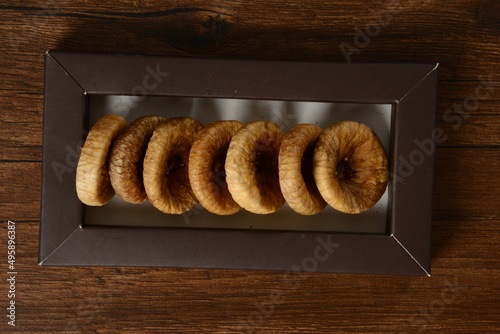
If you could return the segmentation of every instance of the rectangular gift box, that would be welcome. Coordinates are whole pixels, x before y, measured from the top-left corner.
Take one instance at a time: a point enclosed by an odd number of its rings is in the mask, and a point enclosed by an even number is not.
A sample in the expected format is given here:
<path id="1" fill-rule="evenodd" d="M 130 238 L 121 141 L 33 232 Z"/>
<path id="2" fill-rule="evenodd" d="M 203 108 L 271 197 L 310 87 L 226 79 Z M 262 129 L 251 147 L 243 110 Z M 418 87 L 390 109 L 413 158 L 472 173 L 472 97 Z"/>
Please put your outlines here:
<path id="1" fill-rule="evenodd" d="M 413 275 L 430 275 L 434 139 L 441 135 L 434 128 L 437 80 L 437 64 L 353 64 L 234 60 L 80 53 L 48 51 L 45 56 L 45 93 L 42 202 L 39 265 L 216 268 Z M 329 208 L 314 216 L 301 216 L 286 206 L 274 214 L 263 215 L 241 212 L 231 216 L 215 216 L 199 206 L 184 215 L 166 215 L 154 209 L 150 203 L 130 205 L 116 197 L 103 207 L 85 207 L 76 196 L 75 180 L 79 151 L 88 130 L 97 118 L 107 113 L 121 114 L 129 121 L 146 114 L 156 114 L 164 117 L 191 116 L 205 124 L 220 119 L 235 119 L 247 122 L 260 119 L 273 121 L 286 130 L 300 123 L 315 123 L 324 128 L 333 122 L 346 119 L 366 123 L 378 134 L 388 155 L 390 180 L 385 194 L 373 209 L 358 215 L 344 214 Z"/>

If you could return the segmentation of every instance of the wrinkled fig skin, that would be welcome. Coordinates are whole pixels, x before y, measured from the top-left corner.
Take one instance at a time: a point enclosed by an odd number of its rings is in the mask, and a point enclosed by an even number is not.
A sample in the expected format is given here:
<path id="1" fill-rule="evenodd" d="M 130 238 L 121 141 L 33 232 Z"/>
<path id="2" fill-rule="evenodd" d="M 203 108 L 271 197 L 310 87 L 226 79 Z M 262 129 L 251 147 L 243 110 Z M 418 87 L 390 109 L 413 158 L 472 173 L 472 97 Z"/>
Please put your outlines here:
<path id="1" fill-rule="evenodd" d="M 78 198 L 85 204 L 91 206 L 102 206 L 111 200 L 115 193 L 110 182 L 108 167 L 109 148 L 116 137 L 127 125 L 126 120 L 120 116 L 116 115 L 105 115 L 97 121 L 89 132 L 86 140 L 82 148 L 80 157 L 76 172 L 76 187 Z"/>
<path id="2" fill-rule="evenodd" d="M 292 209 L 301 215 L 312 215 L 318 213 L 328 204 L 338 211 L 353 214 L 364 212 L 374 206 L 386 190 L 388 179 L 388 161 L 380 141 L 374 132 L 364 124 L 348 121 L 336 123 L 324 130 L 314 124 L 299 124 L 285 135 L 280 127 L 273 122 L 259 121 L 246 124 L 236 121 L 217 121 L 204 128 L 199 121 L 186 117 L 173 118 L 166 120 L 157 116 L 147 116 L 137 119 L 127 127 L 125 119 L 116 115 L 106 115 L 97 121 L 90 131 L 83 146 L 76 173 L 76 188 L 79 199 L 86 205 L 103 206 L 117 193 L 125 201 L 139 204 L 149 199 L 156 208 L 167 214 L 181 214 L 189 210 L 199 201 L 209 212 L 220 215 L 231 215 L 243 209 L 258 214 L 273 213 L 283 206 L 286 200 Z"/>
<path id="3" fill-rule="evenodd" d="M 147 195 L 143 183 L 143 160 L 146 149 L 154 130 L 160 121 L 165 120 L 161 117 L 155 116 L 145 116 L 137 119 L 130 124 L 117 138 L 112 146 L 110 158 L 109 169 L 111 184 L 117 195 L 125 201 L 130 203 L 139 204 L 147 200 Z"/>
<path id="4" fill-rule="evenodd" d="M 296 212 L 303 215 L 312 215 L 317 213 L 324 209 L 326 204 L 319 191 L 314 180 L 313 171 L 313 155 L 316 142 L 322 130 L 319 126 L 312 124 L 300 124 L 291 129 L 285 136 L 281 145 L 279 156 L 279 178 L 281 190 L 288 205 Z"/>
<path id="5" fill-rule="evenodd" d="M 201 123 L 194 119 L 185 117 L 179 117 L 160 122 L 154 131 L 147 148 L 144 163 L 143 179 L 147 195 L 150 201 L 156 208 L 165 213 L 174 214 L 181 214 L 189 210 L 198 202 L 191 188 L 188 172 L 189 158 L 190 149 L 198 133 L 203 127 Z"/>
<path id="6" fill-rule="evenodd" d="M 189 177 L 192 189 L 195 195 L 203 207 L 212 213 L 220 215 L 231 215 L 241 210 L 241 206 L 234 201 L 228 189 L 226 181 L 225 163 L 227 152 L 230 142 L 234 135 L 244 124 L 237 121 L 219 121 L 210 124 L 201 130 L 191 148 L 189 160 Z"/>
<path id="7" fill-rule="evenodd" d="M 314 177 L 319 191 L 328 204 L 339 211 L 352 214 L 366 211 L 373 207 L 381 197 L 385 191 L 388 179 L 388 161 L 382 145 L 374 132 L 364 124 L 350 121 L 343 121 L 332 125 L 323 131 L 316 144 L 314 155 Z"/>
<path id="8" fill-rule="evenodd" d="M 234 200 L 243 208 L 251 212 L 259 214 L 267 214 L 277 211 L 285 202 L 279 186 L 278 157 L 280 147 L 284 134 L 280 127 L 274 123 L 265 121 L 255 121 L 240 128 L 231 140 L 227 154 L 225 166 L 228 188 Z"/>

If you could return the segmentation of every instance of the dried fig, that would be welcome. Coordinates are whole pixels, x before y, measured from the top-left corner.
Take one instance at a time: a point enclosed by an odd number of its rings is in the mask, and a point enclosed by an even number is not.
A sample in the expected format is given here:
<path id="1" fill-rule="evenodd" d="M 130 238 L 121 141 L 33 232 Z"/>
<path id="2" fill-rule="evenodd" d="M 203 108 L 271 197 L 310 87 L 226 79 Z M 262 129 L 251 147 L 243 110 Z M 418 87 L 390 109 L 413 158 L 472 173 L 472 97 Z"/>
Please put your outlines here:
<path id="1" fill-rule="evenodd" d="M 177 214 L 181 214 L 192 208 L 198 202 L 191 188 L 188 171 L 189 157 L 190 150 L 198 132 L 203 128 L 203 125 L 195 119 L 184 117 L 179 117 L 166 120 L 159 123 L 154 131 L 147 148 L 144 160 L 144 167 L 143 176 L 144 184 L 148 198 L 155 207 L 164 213 Z"/>
<path id="2" fill-rule="evenodd" d="M 327 205 L 319 192 L 314 180 L 313 169 L 313 156 L 316 142 L 323 129 L 313 124 L 300 124 L 291 129 L 284 137 L 280 148 L 279 157 L 279 178 L 281 190 L 284 197 L 289 206 L 295 211 L 303 215 L 312 215 L 321 211 Z"/>
<path id="3" fill-rule="evenodd" d="M 113 197 L 115 193 L 111 185 L 107 163 L 109 154 L 109 149 L 113 141 L 116 137 L 127 125 L 126 120 L 120 116 L 110 114 L 100 118 L 91 129 L 82 148 L 81 153 L 76 172 L 76 187 L 78 198 L 85 204 L 91 206 L 101 206 L 107 203 Z"/>
<path id="4" fill-rule="evenodd" d="M 259 214 L 266 214 L 274 212 L 280 208 L 285 202 L 279 186 L 278 159 L 279 150 L 284 134 L 280 127 L 274 123 L 265 121 L 255 121 L 240 128 L 233 137 L 229 146 L 225 165 L 228 188 L 234 200 L 243 208 L 251 212 Z"/>
<path id="5" fill-rule="evenodd" d="M 161 117 L 155 116 L 145 116 L 139 118 L 134 121 L 118 136 L 113 145 L 111 150 L 109 168 L 110 179 L 112 186 L 116 193 L 126 202 L 137 204 L 142 203 L 147 200 L 147 196 L 143 182 L 143 161 L 148 142 L 152 135 L 154 130 L 160 121 L 165 120 Z"/>
<path id="6" fill-rule="evenodd" d="M 226 179 L 225 164 L 226 157 L 230 142 L 237 130 L 244 124 L 238 121 L 219 121 L 210 124 L 201 130 L 191 148 L 189 159 L 189 177 L 192 189 L 195 195 L 204 208 L 215 214 L 224 215 L 231 215 L 241 210 L 241 207 L 233 199 L 227 187 Z"/>
<path id="7" fill-rule="evenodd" d="M 344 121 L 334 124 L 324 130 L 318 139 L 314 153 L 313 166 L 314 177 L 319 191 L 328 204 L 340 211 L 347 213 L 361 213 L 373 207 L 381 197 L 385 191 L 388 179 L 387 158 L 382 145 L 376 134 L 366 125 L 350 121 Z"/>

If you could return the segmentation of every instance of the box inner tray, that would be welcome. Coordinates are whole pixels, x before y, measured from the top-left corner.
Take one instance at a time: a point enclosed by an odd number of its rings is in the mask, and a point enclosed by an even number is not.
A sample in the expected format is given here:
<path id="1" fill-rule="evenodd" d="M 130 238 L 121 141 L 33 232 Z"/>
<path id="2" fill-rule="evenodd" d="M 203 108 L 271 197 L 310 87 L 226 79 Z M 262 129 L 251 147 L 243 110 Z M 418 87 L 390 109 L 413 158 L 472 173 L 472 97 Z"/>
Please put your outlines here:
<path id="1" fill-rule="evenodd" d="M 266 120 L 275 122 L 286 131 L 300 123 L 312 123 L 324 128 L 335 122 L 349 120 L 361 122 L 371 127 L 380 139 L 389 158 L 391 150 L 392 104 L 364 104 L 317 102 L 259 100 L 240 99 L 204 98 L 107 95 L 95 95 L 91 94 L 89 98 L 88 122 L 89 128 L 102 116 L 108 113 L 118 114 L 124 117 L 130 122 L 139 117 L 153 114 L 167 118 L 183 116 L 195 118 L 205 125 L 218 120 L 237 120 L 246 123 L 258 120 Z M 387 191 L 373 208 L 366 212 L 355 215 L 341 213 L 328 206 L 321 213 L 311 216 L 303 216 L 294 212 L 286 205 L 276 212 L 268 215 L 257 215 L 243 210 L 231 216 L 218 216 L 207 211 L 199 204 L 187 213 L 180 215 L 168 215 L 157 210 L 148 202 L 139 205 L 126 203 L 116 195 L 105 207 L 85 207 L 84 224 L 89 225 L 165 227 L 213 228 L 307 231 L 370 233 L 385 233 L 388 219 L 389 196 Z"/>

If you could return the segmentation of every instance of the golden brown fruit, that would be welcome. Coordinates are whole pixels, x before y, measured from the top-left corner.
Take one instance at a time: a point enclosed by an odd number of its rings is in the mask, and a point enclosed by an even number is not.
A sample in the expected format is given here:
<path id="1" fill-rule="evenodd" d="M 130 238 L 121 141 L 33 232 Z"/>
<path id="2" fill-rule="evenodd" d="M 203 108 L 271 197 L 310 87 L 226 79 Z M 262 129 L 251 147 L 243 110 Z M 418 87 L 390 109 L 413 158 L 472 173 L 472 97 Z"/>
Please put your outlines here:
<path id="1" fill-rule="evenodd" d="M 243 208 L 251 212 L 259 214 L 266 214 L 274 212 L 280 208 L 285 202 L 279 186 L 278 159 L 279 150 L 284 134 L 280 127 L 274 123 L 265 121 L 256 121 L 241 127 L 230 142 L 225 165 L 228 188 L 234 200 Z"/>
<path id="2" fill-rule="evenodd" d="M 279 180 L 282 193 L 288 205 L 296 212 L 303 215 L 313 215 L 325 208 L 326 204 L 319 191 L 314 180 L 313 169 L 313 155 L 316 142 L 323 129 L 313 124 L 300 124 L 291 129 L 284 137 L 279 154 Z"/>
<path id="3" fill-rule="evenodd" d="M 110 180 L 113 188 L 118 196 L 119 196 L 125 201 L 130 203 L 139 204 L 147 200 L 147 196 L 143 182 L 143 161 L 148 142 L 152 135 L 154 130 L 160 121 L 165 120 L 161 117 L 155 116 L 146 116 L 138 118 L 134 121 L 118 136 L 113 145 L 111 150 L 109 168 Z"/>
<path id="4" fill-rule="evenodd" d="M 101 206 L 107 203 L 115 194 L 110 182 L 108 167 L 107 163 L 111 144 L 116 137 L 127 125 L 126 120 L 120 116 L 110 114 L 102 117 L 98 120 L 89 132 L 85 142 L 82 148 L 80 157 L 76 172 L 76 187 L 78 198 L 85 204 L 91 206 Z"/>
<path id="5" fill-rule="evenodd" d="M 387 158 L 382 145 L 376 134 L 366 125 L 350 121 L 343 121 L 332 125 L 323 131 L 316 144 L 313 169 L 315 181 L 322 196 L 333 208 L 346 213 L 361 213 L 373 207 L 381 197 L 385 191 L 388 179 Z"/>
<path id="6" fill-rule="evenodd" d="M 201 130 L 192 146 L 189 159 L 189 177 L 192 189 L 195 195 L 204 208 L 215 214 L 224 215 L 231 215 L 241 210 L 241 207 L 233 199 L 228 189 L 226 181 L 225 163 L 227 152 L 231 139 L 237 131 L 244 124 L 238 121 L 219 121 L 210 124 Z"/>
<path id="7" fill-rule="evenodd" d="M 147 195 L 150 201 L 156 208 L 165 213 L 174 214 L 181 214 L 192 208 L 198 202 L 191 188 L 188 172 L 189 156 L 191 147 L 198 133 L 203 127 L 201 123 L 194 119 L 190 118 L 179 117 L 160 122 L 154 131 L 147 148 L 144 160 L 144 166 L 143 179 Z"/>

